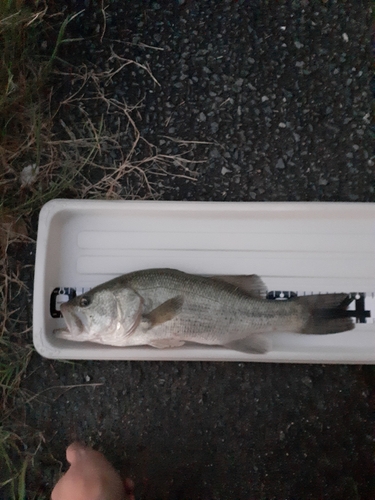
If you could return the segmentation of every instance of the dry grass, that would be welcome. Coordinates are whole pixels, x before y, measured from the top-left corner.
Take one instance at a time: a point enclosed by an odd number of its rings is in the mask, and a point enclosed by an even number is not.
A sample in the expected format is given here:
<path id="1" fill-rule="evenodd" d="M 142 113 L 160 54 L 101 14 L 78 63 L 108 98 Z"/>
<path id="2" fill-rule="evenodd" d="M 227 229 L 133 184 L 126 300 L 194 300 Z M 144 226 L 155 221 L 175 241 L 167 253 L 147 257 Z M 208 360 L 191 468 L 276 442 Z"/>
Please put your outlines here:
<path id="1" fill-rule="evenodd" d="M 149 80 L 151 86 L 158 86 L 157 81 L 148 65 L 126 59 L 111 49 L 106 70 L 83 65 L 66 71 L 63 61 L 58 61 L 58 52 L 61 46 L 72 41 L 65 37 L 65 29 L 74 17 L 50 12 L 47 1 L 6 0 L 0 3 L 0 297 L 0 415 L 0 463 L 4 464 L 0 473 L 0 487 L 10 499 L 38 498 L 26 486 L 27 472 L 44 440 L 43 432 L 28 428 L 19 408 L 24 407 L 41 394 L 30 394 L 21 387 L 33 350 L 31 339 L 31 306 L 24 276 L 28 270 L 20 257 L 26 244 L 33 243 L 31 217 L 50 199 L 63 196 L 78 198 L 127 199 L 158 198 L 158 185 L 163 176 L 172 175 L 194 181 L 197 175 L 191 152 L 197 143 L 165 138 L 167 143 L 173 143 L 177 154 L 165 154 L 142 137 L 137 127 L 137 120 L 141 118 L 142 102 L 130 107 L 126 101 L 112 96 L 109 90 L 114 78 L 130 66 L 142 72 Z M 73 91 L 56 101 L 55 86 L 66 79 Z M 105 7 L 102 3 L 103 26 L 99 35 L 101 41 L 105 33 Z M 102 111 L 94 118 L 88 110 L 94 108 Z"/>
<path id="2" fill-rule="evenodd" d="M 46 7 L 31 9 L 25 8 L 21 2 L 3 1 L 0 5 L 0 270 L 0 385 L 1 391 L 0 412 L 1 416 L 0 439 L 0 461 L 2 465 L 0 475 L 0 488 L 9 499 L 24 498 L 25 494 L 27 459 L 20 451 L 20 438 L 12 427 L 13 422 L 7 416 L 14 406 L 22 378 L 27 368 L 32 349 L 27 340 L 30 327 L 24 316 L 20 299 L 26 291 L 25 286 L 19 276 L 21 266 L 11 264 L 8 255 L 10 249 L 16 244 L 29 240 L 28 231 L 23 212 L 16 213 L 14 200 L 18 198 L 20 188 L 19 179 L 21 164 L 18 160 L 26 161 L 31 157 L 38 157 L 38 96 L 42 79 L 42 68 L 32 66 L 26 47 L 32 45 L 32 33 L 39 25 L 46 13 Z"/>
<path id="3" fill-rule="evenodd" d="M 0 321 L 0 388 L 1 392 L 0 409 L 1 418 L 0 425 L 0 461 L 2 465 L 0 475 L 0 489 L 8 493 L 10 499 L 17 498 L 25 498 L 25 477 L 28 460 L 27 454 L 23 453 L 22 439 L 15 431 L 15 421 L 12 417 L 12 413 L 17 404 L 20 393 L 20 386 L 28 365 L 33 350 L 29 340 L 30 328 L 21 299 L 27 291 L 25 285 L 19 277 L 20 266 L 14 266 L 10 263 L 6 254 L 1 258 L 0 293 L 1 314 Z"/>
<path id="4" fill-rule="evenodd" d="M 70 128 L 60 120 L 60 124 L 65 132 L 68 139 L 54 143 L 61 148 L 73 148 L 80 167 L 74 169 L 79 178 L 79 191 L 76 195 L 83 198 L 124 199 L 137 199 L 158 198 L 158 190 L 154 179 L 169 175 L 173 167 L 173 176 L 196 181 L 197 173 L 188 167 L 199 162 L 188 159 L 192 144 L 181 141 L 181 154 L 169 155 L 161 153 L 158 148 L 142 137 L 137 127 L 135 117 L 139 116 L 142 108 L 142 102 L 130 107 L 126 102 L 110 96 L 107 90 L 115 75 L 128 66 L 133 65 L 146 71 L 150 78 L 150 83 L 158 84 L 149 67 L 119 56 L 112 50 L 108 62 L 115 66 L 104 72 L 94 68 L 89 69 L 84 65 L 75 72 L 65 73 L 60 71 L 60 77 L 71 77 L 78 88 L 74 93 L 61 102 L 57 114 L 63 109 L 69 108 L 79 123 L 84 124 L 79 130 Z M 105 110 L 95 124 L 86 109 L 97 107 Z M 109 151 L 117 154 L 118 159 L 111 162 L 103 159 Z M 113 124 L 117 121 L 117 132 L 113 132 Z"/>

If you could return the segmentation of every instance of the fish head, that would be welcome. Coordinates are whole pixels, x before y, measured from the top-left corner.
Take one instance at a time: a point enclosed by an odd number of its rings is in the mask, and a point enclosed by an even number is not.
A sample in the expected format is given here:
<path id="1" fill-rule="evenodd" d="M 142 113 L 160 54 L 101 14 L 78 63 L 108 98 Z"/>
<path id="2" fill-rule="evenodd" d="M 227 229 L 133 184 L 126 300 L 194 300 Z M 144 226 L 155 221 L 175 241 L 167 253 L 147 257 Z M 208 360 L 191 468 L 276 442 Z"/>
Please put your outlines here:
<path id="1" fill-rule="evenodd" d="M 108 290 L 101 290 L 93 293 L 88 292 L 72 299 L 65 303 L 61 304 L 60 309 L 66 324 L 67 329 L 60 330 L 57 334 L 58 337 L 63 339 L 83 342 L 84 341 L 90 341 L 95 342 L 105 331 L 109 334 L 116 329 L 119 315 L 117 300 L 114 294 Z"/>
<path id="2" fill-rule="evenodd" d="M 61 304 L 60 309 L 66 324 L 66 329 L 60 329 L 56 331 L 56 336 L 62 339 L 81 342 L 87 341 L 111 345 L 124 345 L 124 339 L 136 329 L 141 319 L 143 300 L 137 293 L 130 289 L 115 290 L 100 288 L 92 290 L 65 303 Z"/>

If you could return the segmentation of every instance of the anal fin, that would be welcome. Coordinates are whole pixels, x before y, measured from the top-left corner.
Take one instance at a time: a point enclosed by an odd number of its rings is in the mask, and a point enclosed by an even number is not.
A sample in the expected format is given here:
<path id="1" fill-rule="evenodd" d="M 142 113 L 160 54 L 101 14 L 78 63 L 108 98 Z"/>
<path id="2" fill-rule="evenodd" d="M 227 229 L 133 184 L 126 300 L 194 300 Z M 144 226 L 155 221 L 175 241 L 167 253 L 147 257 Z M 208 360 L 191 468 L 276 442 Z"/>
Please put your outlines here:
<path id="1" fill-rule="evenodd" d="M 269 351 L 271 347 L 270 341 L 259 335 L 253 335 L 248 337 L 235 340 L 222 345 L 224 347 L 233 350 L 248 353 L 252 353 L 263 354 Z"/>

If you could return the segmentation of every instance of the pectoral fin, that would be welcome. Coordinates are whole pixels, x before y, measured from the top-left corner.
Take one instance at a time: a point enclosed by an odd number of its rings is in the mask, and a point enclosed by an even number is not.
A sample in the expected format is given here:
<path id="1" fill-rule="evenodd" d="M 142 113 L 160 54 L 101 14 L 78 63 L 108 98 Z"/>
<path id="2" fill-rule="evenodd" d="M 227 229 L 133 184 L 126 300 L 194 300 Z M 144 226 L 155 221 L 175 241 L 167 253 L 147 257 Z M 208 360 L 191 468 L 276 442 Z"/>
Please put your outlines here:
<path id="1" fill-rule="evenodd" d="M 212 278 L 216 280 L 223 281 L 232 285 L 254 298 L 265 298 L 267 293 L 267 288 L 260 277 L 255 274 L 251 275 L 222 275 L 212 276 Z"/>
<path id="2" fill-rule="evenodd" d="M 142 316 L 142 325 L 145 330 L 147 330 L 171 320 L 179 313 L 182 307 L 183 303 L 183 296 L 176 296 L 166 301 L 148 313 Z"/>
<path id="3" fill-rule="evenodd" d="M 269 341 L 263 337 L 259 335 L 253 335 L 248 337 L 229 342 L 222 346 L 232 350 L 248 353 L 252 353 L 263 354 L 269 351 L 271 346 Z"/>
<path id="4" fill-rule="evenodd" d="M 155 340 L 149 343 L 150 346 L 160 349 L 168 348 L 179 347 L 185 344 L 185 342 L 177 339 L 158 339 L 160 340 Z"/>

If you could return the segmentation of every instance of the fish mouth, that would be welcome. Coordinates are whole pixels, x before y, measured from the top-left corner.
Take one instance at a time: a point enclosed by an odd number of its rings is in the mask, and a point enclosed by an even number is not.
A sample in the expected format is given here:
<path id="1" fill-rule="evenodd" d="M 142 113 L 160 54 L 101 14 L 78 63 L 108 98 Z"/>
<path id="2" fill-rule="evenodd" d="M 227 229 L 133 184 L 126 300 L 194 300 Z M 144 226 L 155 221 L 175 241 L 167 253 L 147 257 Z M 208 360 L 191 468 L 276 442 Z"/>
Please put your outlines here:
<path id="1" fill-rule="evenodd" d="M 69 310 L 66 304 L 61 304 L 60 310 L 63 316 L 66 325 L 66 329 L 60 329 L 56 330 L 56 336 L 60 338 L 67 339 L 71 340 L 87 332 L 85 319 L 84 315 L 81 315 L 76 312 Z"/>

